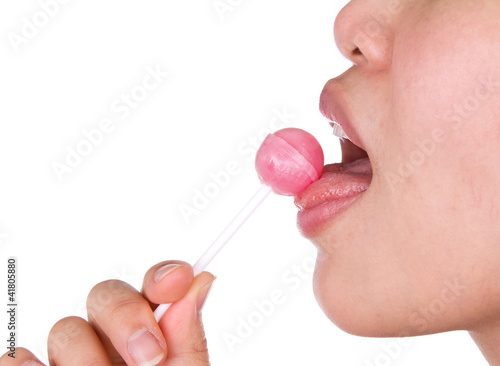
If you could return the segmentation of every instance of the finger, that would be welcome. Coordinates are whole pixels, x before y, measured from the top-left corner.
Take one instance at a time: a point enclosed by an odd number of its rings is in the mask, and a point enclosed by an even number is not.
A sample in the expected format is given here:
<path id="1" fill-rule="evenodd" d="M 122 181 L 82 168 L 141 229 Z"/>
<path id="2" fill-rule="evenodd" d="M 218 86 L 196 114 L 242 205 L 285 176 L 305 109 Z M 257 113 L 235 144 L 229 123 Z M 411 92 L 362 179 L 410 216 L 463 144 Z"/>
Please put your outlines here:
<path id="1" fill-rule="evenodd" d="M 84 319 L 77 317 L 69 317 L 61 320 L 54 325 L 49 333 L 48 342 L 48 354 L 51 365 L 62 366 L 70 365 L 75 366 L 82 366 L 95 365 L 110 366 L 112 365 L 98 337 L 90 325 Z"/>
<path id="2" fill-rule="evenodd" d="M 16 348 L 14 352 L 9 351 L 0 357 L 0 366 L 43 366 L 44 364 L 35 356 L 28 350 L 24 348 Z"/>
<path id="3" fill-rule="evenodd" d="M 152 307 L 155 308 L 157 304 L 167 303 L 171 303 L 176 301 L 183 297 L 189 290 L 193 280 L 193 269 L 188 263 L 179 261 L 166 261 L 156 265 L 149 269 L 144 278 L 142 291 L 145 297 L 152 303 Z"/>
<path id="4" fill-rule="evenodd" d="M 91 290 L 87 300 L 87 309 L 90 323 L 94 328 L 110 358 L 121 357 L 127 365 L 155 365 L 164 360 L 166 353 L 166 343 L 159 327 L 154 318 L 152 310 L 147 300 L 133 287 L 123 282 L 114 280 L 100 283 Z"/>
<path id="5" fill-rule="evenodd" d="M 215 278 L 213 275 L 207 272 L 203 272 L 195 278 L 188 292 L 183 298 L 172 304 L 165 315 L 160 321 L 160 326 L 164 335 L 165 335 L 168 347 L 168 355 L 169 365 L 208 365 L 208 355 L 206 339 L 201 319 L 201 311 L 204 303 Z"/>

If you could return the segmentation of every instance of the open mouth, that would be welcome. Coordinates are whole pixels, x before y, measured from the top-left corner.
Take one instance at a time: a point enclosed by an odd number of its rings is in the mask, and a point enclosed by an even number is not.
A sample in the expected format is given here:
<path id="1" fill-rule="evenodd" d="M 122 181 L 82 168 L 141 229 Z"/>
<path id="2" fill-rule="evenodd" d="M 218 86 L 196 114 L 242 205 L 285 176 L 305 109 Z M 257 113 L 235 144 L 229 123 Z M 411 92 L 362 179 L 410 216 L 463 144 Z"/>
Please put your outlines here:
<path id="1" fill-rule="evenodd" d="M 298 226 L 303 235 L 307 237 L 313 236 L 335 217 L 339 215 L 354 203 L 368 188 L 372 179 L 372 167 L 367 152 L 349 140 L 345 134 L 341 137 L 342 162 L 324 166 L 320 179 L 310 185 L 295 197 L 295 204 L 299 208 L 298 221 Z M 337 135 L 340 135 L 338 128 L 334 122 L 332 126 Z"/>
<path id="2" fill-rule="evenodd" d="M 369 156 L 369 151 L 365 146 L 366 141 L 362 128 L 362 122 L 359 118 L 360 112 L 354 106 L 349 89 L 345 84 L 345 77 L 338 77 L 328 81 L 323 89 L 320 98 L 320 111 L 330 122 L 334 135 L 341 139 L 342 162 L 324 166 L 320 179 L 310 185 L 295 197 L 295 203 L 299 210 L 297 218 L 298 227 L 304 236 L 310 238 L 319 234 L 345 211 L 356 203 L 368 189 L 372 180 L 372 167 Z"/>

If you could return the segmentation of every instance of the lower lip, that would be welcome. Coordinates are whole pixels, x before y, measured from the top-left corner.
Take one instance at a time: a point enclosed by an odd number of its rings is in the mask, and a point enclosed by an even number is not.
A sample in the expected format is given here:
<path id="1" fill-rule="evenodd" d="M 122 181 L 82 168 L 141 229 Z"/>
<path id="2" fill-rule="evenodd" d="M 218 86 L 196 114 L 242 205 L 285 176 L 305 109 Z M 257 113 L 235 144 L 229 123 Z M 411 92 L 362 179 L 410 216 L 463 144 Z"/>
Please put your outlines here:
<path id="1" fill-rule="evenodd" d="M 348 208 L 357 201 L 357 199 L 365 192 L 360 192 L 344 198 L 326 202 L 322 204 L 299 212 L 297 216 L 297 223 L 299 230 L 305 237 L 310 238 L 319 234 L 331 220 L 340 215 Z"/>
<path id="2" fill-rule="evenodd" d="M 350 163 L 342 163 L 325 166 L 322 175 L 319 180 L 313 183 L 302 192 L 295 197 L 295 203 L 300 209 L 297 218 L 298 228 L 305 237 L 311 238 L 320 234 L 331 220 L 337 218 L 357 201 L 370 186 L 372 178 L 372 170 L 370 162 L 368 158 L 362 158 Z"/>

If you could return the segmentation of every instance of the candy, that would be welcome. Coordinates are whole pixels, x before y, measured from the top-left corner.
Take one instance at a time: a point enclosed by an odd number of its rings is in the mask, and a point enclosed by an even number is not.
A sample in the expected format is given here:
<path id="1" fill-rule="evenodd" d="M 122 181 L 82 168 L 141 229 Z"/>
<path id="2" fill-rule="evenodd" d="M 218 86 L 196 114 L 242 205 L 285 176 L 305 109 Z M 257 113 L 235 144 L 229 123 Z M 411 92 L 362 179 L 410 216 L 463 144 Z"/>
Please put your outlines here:
<path id="1" fill-rule="evenodd" d="M 275 193 L 289 196 L 298 194 L 320 177 L 323 168 L 324 160 L 324 155 L 321 147 L 316 139 L 309 133 L 299 129 L 293 128 L 286 128 L 269 135 L 262 144 L 256 156 L 255 166 L 259 177 L 262 183 L 271 187 Z"/>
<path id="2" fill-rule="evenodd" d="M 287 128 L 270 135 L 265 139 L 256 156 L 256 169 L 261 181 L 264 185 L 254 195 L 208 248 L 193 266 L 193 272 L 195 276 L 201 273 L 224 246 L 269 194 L 272 190 L 276 193 L 283 195 L 296 195 L 320 177 L 323 168 L 324 158 L 323 152 L 317 140 L 310 134 L 302 130 L 293 128 Z M 160 304 L 154 312 L 154 317 L 159 322 L 171 304 Z"/>

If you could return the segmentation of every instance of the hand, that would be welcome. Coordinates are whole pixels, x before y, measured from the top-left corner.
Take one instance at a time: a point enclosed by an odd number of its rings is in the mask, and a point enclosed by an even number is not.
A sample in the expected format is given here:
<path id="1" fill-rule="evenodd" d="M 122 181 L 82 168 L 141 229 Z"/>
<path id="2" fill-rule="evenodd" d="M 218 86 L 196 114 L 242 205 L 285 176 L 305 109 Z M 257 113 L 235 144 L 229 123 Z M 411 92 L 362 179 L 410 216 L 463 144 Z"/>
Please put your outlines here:
<path id="1" fill-rule="evenodd" d="M 168 261 L 156 265 L 147 272 L 144 279 L 142 293 L 122 281 L 112 280 L 100 283 L 93 288 L 88 296 L 87 302 L 88 322 L 78 317 L 65 318 L 56 323 L 50 331 L 48 339 L 48 354 L 51 365 L 64 366 L 97 365 L 101 366 L 120 365 L 148 366 L 157 365 L 171 366 L 200 365 L 209 365 L 207 346 L 200 313 L 204 302 L 215 277 L 208 272 L 204 272 L 193 279 L 192 267 L 187 263 L 178 261 Z M 38 366 L 43 365 L 32 353 L 23 348 L 16 348 L 16 358 L 9 357 L 5 353 L 0 359 L 0 366 Z M 154 319 L 153 310 L 159 303 L 173 303 L 158 324 Z M 30 360 L 36 363 L 24 363 Z"/>

